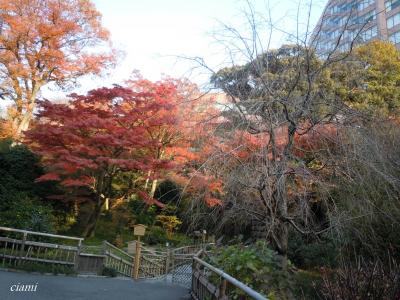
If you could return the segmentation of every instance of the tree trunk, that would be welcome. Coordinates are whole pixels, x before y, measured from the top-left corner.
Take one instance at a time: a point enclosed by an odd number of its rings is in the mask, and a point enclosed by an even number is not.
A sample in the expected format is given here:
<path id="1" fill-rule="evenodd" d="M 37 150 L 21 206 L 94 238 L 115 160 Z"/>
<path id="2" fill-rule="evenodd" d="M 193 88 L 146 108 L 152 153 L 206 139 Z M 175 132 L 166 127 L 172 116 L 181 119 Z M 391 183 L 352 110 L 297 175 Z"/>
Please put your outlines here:
<path id="1" fill-rule="evenodd" d="M 277 176 L 276 180 L 273 184 L 274 188 L 272 195 L 273 200 L 272 202 L 276 207 L 275 216 L 272 216 L 276 221 L 274 236 L 274 238 L 278 252 L 282 257 L 282 269 L 287 272 L 287 264 L 289 229 L 289 225 L 286 220 L 288 213 L 288 206 L 287 183 L 287 177 L 286 173 L 287 169 L 287 157 L 289 156 L 285 151 L 289 149 L 285 149 L 284 153 L 285 157 L 281 159 L 283 160 L 277 162 L 276 172 Z M 289 139 L 290 142 L 290 136 Z"/>
<path id="2" fill-rule="evenodd" d="M 14 143 L 18 143 L 22 141 L 23 137 L 23 132 L 29 129 L 30 123 L 33 117 L 33 114 L 35 107 L 37 93 L 38 93 L 42 85 L 41 83 L 36 82 L 34 87 L 29 98 L 24 101 L 20 98 L 20 105 L 18 107 L 19 115 L 15 116 L 13 123 L 14 137 L 13 135 Z"/>
<path id="3" fill-rule="evenodd" d="M 155 193 L 157 185 L 158 180 L 156 179 L 155 178 L 152 182 L 152 185 L 150 193 L 150 197 L 153 198 L 154 198 Z"/>
<path id="4" fill-rule="evenodd" d="M 94 235 L 98 219 L 99 219 L 101 212 L 103 204 L 104 206 L 104 201 L 103 199 L 99 199 L 95 205 L 94 209 L 90 215 L 90 216 L 82 234 L 84 238 L 91 237 Z"/>
<path id="5" fill-rule="evenodd" d="M 147 177 L 145 183 L 144 190 L 147 190 L 149 184 L 151 173 L 151 171 L 148 171 Z"/>
<path id="6" fill-rule="evenodd" d="M 13 137 L 12 135 L 13 141 L 12 146 L 14 146 L 20 144 L 23 138 L 23 132 L 27 130 L 28 130 L 30 124 L 31 118 L 31 117 L 25 115 L 21 118 L 18 118 L 14 120 L 12 124 L 13 130 Z"/>
<path id="7" fill-rule="evenodd" d="M 288 260 L 287 255 L 288 257 L 288 224 L 286 223 L 281 223 L 278 237 L 279 239 L 280 247 L 279 251 L 282 256 L 282 268 L 284 271 L 288 271 L 287 270 L 288 263 L 287 265 Z"/>
<path id="8" fill-rule="evenodd" d="M 26 113 L 23 117 L 17 128 L 16 134 L 18 138 L 19 139 L 23 138 L 22 137 L 23 132 L 27 130 L 29 127 L 31 120 L 31 115 L 30 113 Z"/>

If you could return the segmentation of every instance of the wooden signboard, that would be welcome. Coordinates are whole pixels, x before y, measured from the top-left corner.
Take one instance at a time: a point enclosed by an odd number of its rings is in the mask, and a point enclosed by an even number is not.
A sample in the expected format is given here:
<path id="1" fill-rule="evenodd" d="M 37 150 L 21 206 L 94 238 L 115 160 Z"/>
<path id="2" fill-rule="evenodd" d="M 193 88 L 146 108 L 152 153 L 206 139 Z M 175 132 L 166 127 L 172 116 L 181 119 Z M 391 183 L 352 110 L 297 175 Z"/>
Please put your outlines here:
<path id="1" fill-rule="evenodd" d="M 138 225 L 134 225 L 134 235 L 137 236 L 144 236 L 145 232 L 146 226 L 141 224 L 136 224 Z"/>

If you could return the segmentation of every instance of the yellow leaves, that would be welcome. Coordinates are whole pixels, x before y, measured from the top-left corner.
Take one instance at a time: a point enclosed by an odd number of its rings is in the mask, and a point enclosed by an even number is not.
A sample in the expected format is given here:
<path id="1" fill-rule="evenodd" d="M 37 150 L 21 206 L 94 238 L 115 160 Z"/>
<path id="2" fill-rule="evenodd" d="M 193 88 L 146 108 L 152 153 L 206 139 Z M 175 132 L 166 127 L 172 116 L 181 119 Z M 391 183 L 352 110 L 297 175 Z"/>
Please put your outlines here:
<path id="1" fill-rule="evenodd" d="M 156 218 L 157 222 L 159 222 L 166 231 L 168 236 L 170 237 L 173 231 L 178 228 L 178 226 L 182 224 L 182 222 L 175 216 L 158 215 Z"/>

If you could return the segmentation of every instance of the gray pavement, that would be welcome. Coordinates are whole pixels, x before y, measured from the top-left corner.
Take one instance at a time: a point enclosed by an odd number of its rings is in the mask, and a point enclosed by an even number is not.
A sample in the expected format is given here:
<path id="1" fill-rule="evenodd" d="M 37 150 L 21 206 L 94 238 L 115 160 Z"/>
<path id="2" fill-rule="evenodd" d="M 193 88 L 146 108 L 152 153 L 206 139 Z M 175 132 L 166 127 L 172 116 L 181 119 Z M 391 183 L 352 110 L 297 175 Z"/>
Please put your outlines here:
<path id="1" fill-rule="evenodd" d="M 173 300 L 188 299 L 188 289 L 181 286 L 175 285 L 161 281 L 134 281 L 130 279 L 118 278 L 88 278 L 64 276 L 59 276 L 32 274 L 25 273 L 0 271 L 0 300 L 28 299 L 37 300 L 71 300 L 78 299 L 87 300 L 108 299 L 117 300 L 121 299 L 126 300 Z M 12 291 L 10 290 L 20 289 L 16 286 L 27 285 L 37 285 L 36 291 Z"/>

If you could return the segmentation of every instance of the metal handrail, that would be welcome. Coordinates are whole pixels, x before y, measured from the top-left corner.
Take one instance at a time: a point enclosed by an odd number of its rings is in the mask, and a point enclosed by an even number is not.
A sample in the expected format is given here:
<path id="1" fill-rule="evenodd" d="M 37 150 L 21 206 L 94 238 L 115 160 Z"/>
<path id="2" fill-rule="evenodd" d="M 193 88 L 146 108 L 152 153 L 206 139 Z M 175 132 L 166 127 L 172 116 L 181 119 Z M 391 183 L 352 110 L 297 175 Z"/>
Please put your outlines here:
<path id="1" fill-rule="evenodd" d="M 176 252 L 178 252 L 182 251 L 180 250 L 189 249 L 197 249 L 202 248 L 202 249 L 207 247 L 208 246 L 212 246 L 216 244 L 214 243 L 205 243 L 207 244 L 196 245 L 182 246 L 184 247 L 175 248 L 171 251 L 173 251 L 173 253 L 180 254 Z M 192 253 L 187 253 L 190 254 Z"/>
<path id="2" fill-rule="evenodd" d="M 245 292 L 250 296 L 257 300 L 268 300 L 268 299 L 259 293 L 255 291 L 246 285 L 228 274 L 217 268 L 211 265 L 206 262 L 195 256 L 194 255 L 193 259 L 200 264 L 204 266 L 223 278 L 229 282 L 233 285 Z"/>

